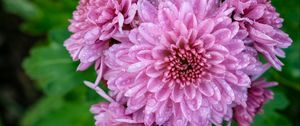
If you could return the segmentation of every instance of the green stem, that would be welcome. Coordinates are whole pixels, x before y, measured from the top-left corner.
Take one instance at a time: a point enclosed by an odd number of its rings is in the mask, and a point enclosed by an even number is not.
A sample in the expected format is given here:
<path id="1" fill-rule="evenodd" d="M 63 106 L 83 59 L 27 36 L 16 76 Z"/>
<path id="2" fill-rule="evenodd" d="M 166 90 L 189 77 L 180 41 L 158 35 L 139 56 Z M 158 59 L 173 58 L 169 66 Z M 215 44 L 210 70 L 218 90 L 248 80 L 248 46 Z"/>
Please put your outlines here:
<path id="1" fill-rule="evenodd" d="M 289 87 L 299 92 L 300 92 L 300 85 L 295 82 L 288 80 L 284 78 L 277 72 L 272 72 L 272 77 L 278 81 L 280 85 L 281 84 L 285 86 Z"/>

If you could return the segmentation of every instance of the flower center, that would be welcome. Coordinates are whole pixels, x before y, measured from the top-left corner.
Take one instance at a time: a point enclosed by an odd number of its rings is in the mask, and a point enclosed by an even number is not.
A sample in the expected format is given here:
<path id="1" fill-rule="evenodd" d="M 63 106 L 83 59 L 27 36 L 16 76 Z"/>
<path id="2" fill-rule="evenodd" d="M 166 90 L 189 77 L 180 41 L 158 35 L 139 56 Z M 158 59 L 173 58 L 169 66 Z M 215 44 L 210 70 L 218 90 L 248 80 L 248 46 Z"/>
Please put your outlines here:
<path id="1" fill-rule="evenodd" d="M 206 60 L 202 55 L 199 51 L 198 53 L 195 49 L 184 49 L 176 47 L 172 47 L 170 51 L 170 55 L 164 60 L 170 65 L 167 68 L 168 72 L 166 72 L 165 77 L 165 79 L 169 80 L 173 80 L 177 83 L 181 85 L 182 87 L 186 85 L 195 84 L 204 73 L 205 72 L 203 72 L 206 67 Z"/>

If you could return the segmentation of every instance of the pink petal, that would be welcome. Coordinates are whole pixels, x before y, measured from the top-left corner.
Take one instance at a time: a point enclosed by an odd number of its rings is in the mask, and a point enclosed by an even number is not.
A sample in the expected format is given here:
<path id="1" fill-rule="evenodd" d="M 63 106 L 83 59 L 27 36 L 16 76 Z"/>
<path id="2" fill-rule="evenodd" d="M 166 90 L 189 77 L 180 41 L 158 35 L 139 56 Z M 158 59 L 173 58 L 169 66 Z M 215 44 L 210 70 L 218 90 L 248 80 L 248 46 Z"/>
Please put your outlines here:
<path id="1" fill-rule="evenodd" d="M 172 91 L 170 98 L 175 102 L 181 102 L 183 99 L 183 90 L 179 88 L 181 87 L 179 85 L 175 85 L 174 89 Z"/>
<path id="2" fill-rule="evenodd" d="M 204 81 L 206 82 L 202 82 L 199 86 L 199 91 L 204 95 L 208 97 L 212 96 L 214 93 L 213 87 L 209 84 L 211 84 L 211 82 Z"/>
<path id="3" fill-rule="evenodd" d="M 164 101 L 168 99 L 170 95 L 172 90 L 173 90 L 173 87 L 169 87 L 166 83 L 163 88 L 158 92 L 155 94 L 155 98 L 159 101 Z"/>
<path id="4" fill-rule="evenodd" d="M 260 18 L 264 15 L 265 11 L 265 8 L 267 8 L 263 5 L 259 5 L 257 6 L 256 7 L 244 16 L 251 18 L 252 20 L 256 20 Z"/>
<path id="5" fill-rule="evenodd" d="M 193 99 L 190 100 L 186 100 L 186 103 L 191 110 L 195 111 L 199 109 L 202 103 L 202 96 L 200 92 L 197 92 L 197 96 Z"/>
<path id="6" fill-rule="evenodd" d="M 209 34 L 202 36 L 202 40 L 204 44 L 204 48 L 207 49 L 211 48 L 214 44 L 215 42 L 215 36 L 211 35 L 212 34 Z"/>
<path id="7" fill-rule="evenodd" d="M 150 77 L 151 78 L 155 78 L 161 76 L 163 73 L 164 72 L 160 70 L 156 70 L 153 66 L 148 66 L 150 67 L 147 67 L 146 71 L 146 75 Z"/>
<path id="8" fill-rule="evenodd" d="M 135 72 L 139 71 L 147 67 L 151 62 L 147 61 L 142 61 L 140 62 L 139 62 L 132 64 L 128 67 L 127 71 L 132 73 Z"/>
<path id="9" fill-rule="evenodd" d="M 131 97 L 137 95 L 138 92 L 143 88 L 144 88 L 144 85 L 140 84 L 139 84 L 137 85 L 136 85 L 132 88 L 131 88 L 125 92 L 127 93 L 123 94 L 127 97 Z"/>
<path id="10" fill-rule="evenodd" d="M 165 84 L 161 82 L 163 81 L 162 80 L 158 78 L 150 78 L 150 79 L 147 84 L 147 88 L 149 91 L 154 93 L 159 91 L 163 88 Z"/>
<path id="11" fill-rule="evenodd" d="M 213 20 L 211 19 L 207 19 L 201 22 L 200 23 L 198 27 L 199 27 L 199 31 L 198 32 L 199 36 L 201 36 L 205 34 L 211 33 L 214 28 L 215 25 Z"/>
<path id="12" fill-rule="evenodd" d="M 143 22 L 156 22 L 157 18 L 157 12 L 158 14 L 157 7 L 151 3 L 152 1 L 151 2 L 147 0 L 139 0 L 138 3 L 138 12 L 139 16 Z"/>
<path id="13" fill-rule="evenodd" d="M 225 29 L 221 29 L 219 30 L 214 32 L 213 34 L 215 37 L 216 44 L 217 43 L 221 43 L 229 41 L 231 38 L 231 31 L 228 29 L 227 29 L 223 28 Z"/>
<path id="14" fill-rule="evenodd" d="M 184 90 L 184 93 L 186 97 L 186 99 L 194 99 L 196 95 L 196 93 L 195 86 L 194 88 L 191 84 L 190 86 L 185 86 L 183 90 Z"/>

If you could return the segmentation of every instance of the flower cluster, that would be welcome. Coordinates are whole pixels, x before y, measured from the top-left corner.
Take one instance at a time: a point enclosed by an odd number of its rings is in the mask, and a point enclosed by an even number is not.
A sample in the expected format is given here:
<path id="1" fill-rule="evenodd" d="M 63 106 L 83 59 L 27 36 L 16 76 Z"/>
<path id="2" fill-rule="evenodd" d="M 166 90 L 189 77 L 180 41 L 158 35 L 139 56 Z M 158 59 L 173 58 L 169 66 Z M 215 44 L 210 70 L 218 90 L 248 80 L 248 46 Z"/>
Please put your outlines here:
<path id="1" fill-rule="evenodd" d="M 85 84 L 93 89 L 100 95 L 110 101 L 92 106 L 91 111 L 95 116 L 97 126 L 152 126 L 156 125 L 171 126 L 209 126 L 213 124 L 219 126 L 225 121 L 229 124 L 233 119 L 241 126 L 250 125 L 255 115 L 260 111 L 263 104 L 273 97 L 273 93 L 265 88 L 276 85 L 275 81 L 271 83 L 257 78 L 272 66 L 280 71 L 282 64 L 277 57 L 284 57 L 283 48 L 287 48 L 292 42 L 286 33 L 280 30 L 283 20 L 268 0 L 141 0 L 81 0 L 73 16 L 69 30 L 73 33 L 69 39 L 65 41 L 65 46 L 75 61 L 80 60 L 79 70 L 84 70 L 93 65 L 98 75 L 95 83 L 85 82 Z M 109 90 L 109 95 L 97 86 L 101 81 L 105 82 Z M 257 58 L 261 53 L 268 62 L 264 63 Z"/>

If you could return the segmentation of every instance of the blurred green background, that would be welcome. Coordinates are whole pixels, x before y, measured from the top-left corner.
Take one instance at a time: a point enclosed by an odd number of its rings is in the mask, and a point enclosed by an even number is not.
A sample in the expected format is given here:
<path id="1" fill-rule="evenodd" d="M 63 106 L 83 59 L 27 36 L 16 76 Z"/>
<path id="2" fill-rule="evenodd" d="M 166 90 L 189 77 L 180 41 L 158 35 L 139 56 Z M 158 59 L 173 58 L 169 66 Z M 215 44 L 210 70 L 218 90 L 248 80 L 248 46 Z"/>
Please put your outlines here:
<path id="1" fill-rule="evenodd" d="M 84 72 L 75 72 L 78 64 L 73 62 L 68 53 L 63 46 L 63 41 L 71 34 L 67 31 L 68 21 L 76 7 L 78 0 L 1 0 L 0 21 L 0 81 L 0 126 L 12 126 L 16 125 L 27 126 L 90 126 L 94 123 L 93 118 L 89 111 L 90 105 L 104 100 L 98 97 L 96 93 L 84 86 L 82 80 L 89 80 L 93 81 L 95 78 L 95 73 L 92 69 Z M 299 0 L 290 0 L 286 1 L 280 0 L 273 0 L 272 3 L 285 20 L 283 30 L 289 33 L 294 42 L 292 46 L 286 50 L 286 58 L 281 60 L 286 64 L 281 72 L 271 69 L 263 75 L 270 81 L 278 81 L 280 85 L 272 89 L 275 93 L 275 99 L 267 103 L 264 107 L 264 113 L 256 117 L 253 126 L 300 126 L 300 90 L 300 5 Z"/>

